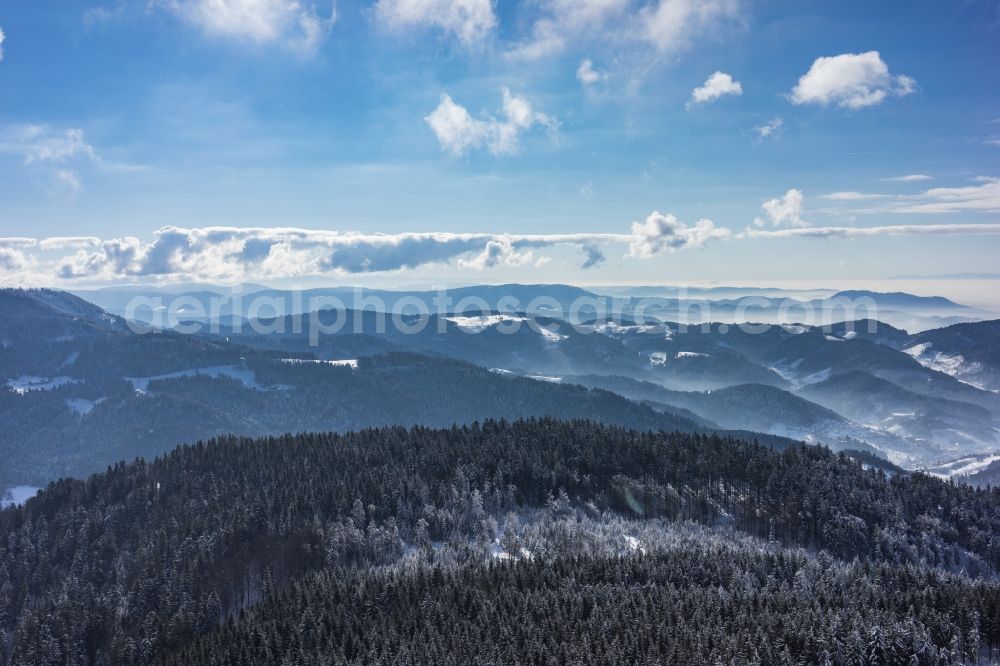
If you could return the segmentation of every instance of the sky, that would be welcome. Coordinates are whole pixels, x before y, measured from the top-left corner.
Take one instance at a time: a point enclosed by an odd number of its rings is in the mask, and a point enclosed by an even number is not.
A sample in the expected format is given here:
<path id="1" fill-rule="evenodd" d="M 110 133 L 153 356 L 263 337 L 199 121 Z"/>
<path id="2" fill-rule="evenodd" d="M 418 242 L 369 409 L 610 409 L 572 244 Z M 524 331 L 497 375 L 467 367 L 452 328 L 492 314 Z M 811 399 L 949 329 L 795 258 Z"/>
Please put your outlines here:
<path id="1" fill-rule="evenodd" d="M 764 283 L 963 276 L 1000 278 L 1000 1 L 981 0 L 887 2 L 747 0 L 0 0 L 0 285 L 65 286 L 186 281 L 405 285 L 515 281 L 593 284 Z"/>

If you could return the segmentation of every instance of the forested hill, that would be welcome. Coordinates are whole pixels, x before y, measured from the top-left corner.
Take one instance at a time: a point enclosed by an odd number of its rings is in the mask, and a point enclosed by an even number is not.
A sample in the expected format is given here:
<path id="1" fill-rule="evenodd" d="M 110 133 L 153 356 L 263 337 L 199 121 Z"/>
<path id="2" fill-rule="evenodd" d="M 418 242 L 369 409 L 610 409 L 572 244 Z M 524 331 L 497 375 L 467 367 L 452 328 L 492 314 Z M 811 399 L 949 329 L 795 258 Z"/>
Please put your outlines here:
<path id="1" fill-rule="evenodd" d="M 185 447 L 151 463 L 120 464 L 86 481 L 59 481 L 22 507 L 0 511 L 0 621 L 4 664 L 288 663 L 549 662 L 592 653 L 607 663 L 660 654 L 660 661 L 691 663 L 695 654 L 711 662 L 735 645 L 762 646 L 806 663 L 872 646 L 926 659 L 901 663 L 949 663 L 999 644 L 1000 492 L 951 485 L 923 475 L 889 476 L 819 447 L 794 446 L 782 451 L 715 436 L 641 433 L 580 422 L 541 420 L 456 427 L 444 430 L 395 428 L 251 440 L 231 438 Z M 445 635 L 452 626 L 463 635 L 464 654 L 449 648 Z M 670 617 L 688 620 L 672 630 Z M 488 608 L 520 613 L 506 617 Z"/>
<path id="2" fill-rule="evenodd" d="M 85 477 L 119 461 L 161 455 L 179 445 L 226 434 L 256 437 L 306 431 L 340 431 L 398 424 L 442 427 L 490 418 L 512 419 L 547 416 L 567 419 L 582 418 L 639 429 L 695 431 L 712 425 L 697 416 L 659 413 L 614 394 L 494 372 L 456 359 L 397 352 L 324 363 L 307 354 L 252 350 L 227 341 L 171 332 L 136 334 L 121 319 L 63 291 L 0 289 L 0 499 L 13 485 L 41 486 L 61 477 Z"/>
<path id="3" fill-rule="evenodd" d="M 85 383 L 68 385 L 49 391 L 0 391 L 0 452 L 5 463 L 0 468 L 0 488 L 22 484 L 40 485 L 64 476 L 82 477 L 122 460 L 161 455 L 178 445 L 225 434 L 259 436 L 308 431 L 341 431 L 394 424 L 442 427 L 489 418 L 520 418 L 550 416 L 567 419 L 588 418 L 605 423 L 647 430 L 696 431 L 707 425 L 703 421 L 672 414 L 662 414 L 612 393 L 500 374 L 460 361 L 401 353 L 359 359 L 357 368 L 309 362 L 289 363 L 250 351 L 209 349 L 221 359 L 202 362 L 204 374 L 173 373 L 148 379 L 142 392 L 113 372 L 111 361 L 87 376 Z M 145 336 L 136 352 L 159 349 L 155 336 Z M 67 406 L 77 399 L 87 402 L 86 415 Z"/>

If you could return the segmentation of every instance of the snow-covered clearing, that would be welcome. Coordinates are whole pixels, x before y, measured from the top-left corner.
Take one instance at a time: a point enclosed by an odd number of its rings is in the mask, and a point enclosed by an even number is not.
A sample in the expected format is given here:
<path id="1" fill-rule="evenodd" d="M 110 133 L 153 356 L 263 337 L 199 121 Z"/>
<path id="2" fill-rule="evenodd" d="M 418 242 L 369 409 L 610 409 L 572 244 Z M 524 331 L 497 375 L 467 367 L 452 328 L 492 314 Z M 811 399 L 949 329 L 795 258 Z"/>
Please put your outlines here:
<path id="1" fill-rule="evenodd" d="M 191 369 L 147 377 L 126 377 L 125 379 L 132 383 L 134 390 L 140 393 L 147 393 L 150 382 L 164 380 L 202 376 L 215 379 L 226 377 L 239 381 L 244 387 L 256 390 L 271 390 L 271 387 L 260 386 L 256 381 L 254 372 L 245 366 L 235 365 L 228 366 L 215 366 Z"/>
<path id="2" fill-rule="evenodd" d="M 650 363 L 655 366 L 663 366 L 667 364 L 668 358 L 667 353 L 663 352 L 652 352 L 649 357 Z"/>
<path id="3" fill-rule="evenodd" d="M 491 327 L 496 326 L 502 323 L 511 323 L 516 322 L 521 323 L 527 321 L 527 317 L 503 314 L 493 314 L 491 315 L 469 316 L 458 316 L 446 317 L 445 319 L 455 324 L 464 331 L 477 333 Z"/>
<path id="4" fill-rule="evenodd" d="M 48 391 L 65 385 L 79 383 L 82 381 L 66 376 L 62 376 L 51 378 L 25 375 L 14 379 L 8 380 L 5 385 L 17 393 L 23 394 L 29 391 Z"/>
<path id="5" fill-rule="evenodd" d="M 281 359 L 282 363 L 293 364 L 323 364 L 338 367 L 350 367 L 356 369 L 358 366 L 358 359 L 325 360 L 303 359 Z"/>

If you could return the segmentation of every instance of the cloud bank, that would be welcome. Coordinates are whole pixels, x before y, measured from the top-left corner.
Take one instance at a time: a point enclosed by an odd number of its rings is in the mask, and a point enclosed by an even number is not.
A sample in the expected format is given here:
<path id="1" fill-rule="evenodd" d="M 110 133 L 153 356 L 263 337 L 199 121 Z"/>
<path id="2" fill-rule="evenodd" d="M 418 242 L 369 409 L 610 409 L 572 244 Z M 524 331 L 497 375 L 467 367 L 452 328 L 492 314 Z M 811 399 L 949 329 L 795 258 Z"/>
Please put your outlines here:
<path id="1" fill-rule="evenodd" d="M 889 235 L 1000 235 L 1000 224 L 971 224 L 897 225 L 870 227 L 800 227 L 768 230 L 752 227 L 738 234 L 705 218 L 688 225 L 673 215 L 654 211 L 642 221 L 633 222 L 628 233 L 524 234 L 406 232 L 394 234 L 373 234 L 289 228 L 217 227 L 190 228 L 164 227 L 154 233 L 151 242 L 132 237 L 102 239 L 94 237 L 0 238 L 0 283 L 19 286 L 147 280 L 209 280 L 234 281 L 326 275 L 344 276 L 410 270 L 432 265 L 452 266 L 464 270 L 487 270 L 508 266 L 542 266 L 552 258 L 543 253 L 561 247 L 581 253 L 580 269 L 591 269 L 604 263 L 611 247 L 625 247 L 624 260 L 646 260 L 680 251 L 703 248 L 713 243 L 748 239 L 847 238 Z"/>
<path id="2" fill-rule="evenodd" d="M 105 281 L 138 278 L 245 279 L 253 277 L 290 277 L 324 274 L 343 275 L 397 271 L 453 262 L 457 267 L 482 270 L 503 266 L 519 266 L 537 261 L 533 251 L 564 246 L 577 249 L 584 255 L 582 266 L 595 266 L 605 261 L 601 246 L 629 241 L 632 237 L 622 234 L 538 234 L 428 233 L 368 234 L 306 229 L 217 227 L 193 228 L 165 227 L 156 231 L 150 243 L 131 237 L 102 240 L 94 237 L 0 238 L 1 272 L 10 273 L 33 267 L 41 275 L 68 281 L 78 280 Z"/>

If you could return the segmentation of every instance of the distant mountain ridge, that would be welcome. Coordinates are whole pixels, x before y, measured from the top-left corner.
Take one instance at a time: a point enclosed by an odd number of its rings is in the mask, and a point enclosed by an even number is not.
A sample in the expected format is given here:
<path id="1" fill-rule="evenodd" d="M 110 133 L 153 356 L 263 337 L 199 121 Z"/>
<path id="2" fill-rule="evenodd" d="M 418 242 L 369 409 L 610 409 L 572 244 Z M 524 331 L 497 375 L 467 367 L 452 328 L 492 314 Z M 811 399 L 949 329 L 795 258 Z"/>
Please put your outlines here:
<path id="1" fill-rule="evenodd" d="M 919 340 L 946 355 L 987 345 L 993 330 L 989 322 L 933 332 L 925 339 L 875 321 L 843 322 L 824 329 L 796 324 L 758 328 L 716 323 L 697 327 L 625 316 L 578 325 L 538 313 L 502 313 L 478 310 L 432 316 L 423 323 L 409 315 L 393 326 L 392 317 L 375 312 L 335 311 L 237 322 L 214 333 L 132 332 L 123 320 L 68 294 L 11 291 L 0 297 L 0 305 L 34 314 L 0 321 L 0 380 L 7 386 L 0 398 L 9 433 L 0 433 L 0 453 L 10 451 L 7 483 L 32 483 L 68 473 L 80 466 L 164 450 L 177 443 L 228 432 L 256 435 L 307 429 L 333 430 L 389 423 L 443 424 L 492 417 L 601 415 L 608 423 L 691 431 L 719 428 L 822 442 L 841 448 L 869 449 L 911 469 L 949 457 L 977 454 L 997 448 L 1000 395 L 967 383 L 965 375 L 929 360 L 912 347 Z M 617 376 L 658 387 L 655 397 L 602 385 L 617 395 L 587 392 L 571 387 L 582 374 L 604 379 Z M 976 361 L 980 378 L 996 371 L 985 351 Z M 330 327 L 341 316 L 343 326 L 310 340 L 314 327 Z M 38 478 L 30 475 L 42 460 Z"/>
<path id="2" fill-rule="evenodd" d="M 478 285 L 432 290 L 393 290 L 344 286 L 311 288 L 297 291 L 267 288 L 260 285 L 240 285 L 230 290 L 210 285 L 192 285 L 191 290 L 149 287 L 108 288 L 74 292 L 113 313 L 149 321 L 157 314 L 147 304 L 155 301 L 167 310 L 182 302 L 188 311 L 187 319 L 232 321 L 267 315 L 294 315 L 318 309 L 322 301 L 338 302 L 347 309 L 361 309 L 378 302 L 378 309 L 391 311 L 404 302 L 411 308 L 418 303 L 428 312 L 440 314 L 468 309 L 514 311 L 552 315 L 575 321 L 586 320 L 597 303 L 608 315 L 656 317 L 661 320 L 701 323 L 705 321 L 736 322 L 755 319 L 777 324 L 790 323 L 788 313 L 810 311 L 817 319 L 813 324 L 832 323 L 839 319 L 871 316 L 909 330 L 920 330 L 989 317 L 986 313 L 941 298 L 858 290 L 835 292 L 828 290 L 795 291 L 738 287 L 689 288 L 657 287 L 584 288 L 559 284 L 508 284 L 500 285 Z M 266 303 L 265 312 L 249 312 L 248 302 Z M 145 307 L 128 307 L 147 300 Z"/>

